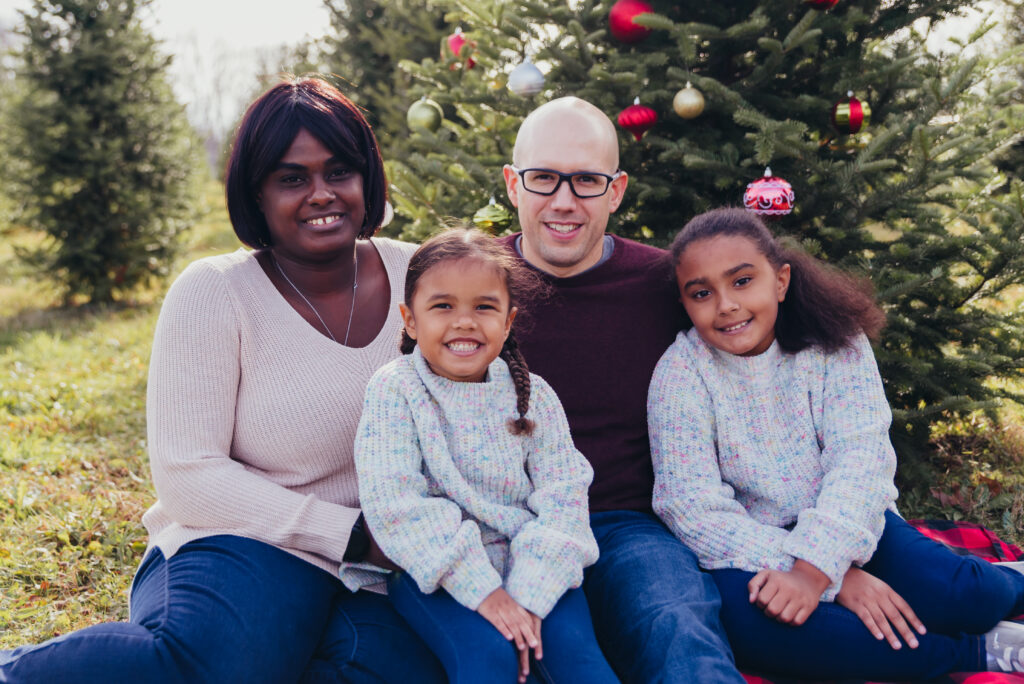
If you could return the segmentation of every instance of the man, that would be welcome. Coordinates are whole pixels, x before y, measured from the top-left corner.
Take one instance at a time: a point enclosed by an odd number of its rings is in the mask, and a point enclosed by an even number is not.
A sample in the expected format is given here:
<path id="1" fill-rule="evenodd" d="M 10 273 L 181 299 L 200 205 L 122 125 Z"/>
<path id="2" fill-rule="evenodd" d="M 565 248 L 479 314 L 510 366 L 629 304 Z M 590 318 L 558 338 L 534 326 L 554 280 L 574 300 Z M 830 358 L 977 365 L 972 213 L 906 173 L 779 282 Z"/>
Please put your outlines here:
<path id="1" fill-rule="evenodd" d="M 552 286 L 552 295 L 523 306 L 527 322 L 517 335 L 529 368 L 552 384 L 566 409 L 575 444 L 592 463 L 596 475 L 590 491 L 591 523 L 602 553 L 598 563 L 586 571 L 584 585 L 599 641 L 613 667 L 626 682 L 742 682 L 719 622 L 719 594 L 710 577 L 699 570 L 696 557 L 652 514 L 651 503 L 654 484 L 647 430 L 646 405 L 648 385 L 659 357 L 674 339 L 684 320 L 668 257 L 662 250 L 605 234 L 609 217 L 621 204 L 629 178 L 619 169 L 616 129 L 604 113 L 581 99 L 570 97 L 548 102 L 529 115 L 519 130 L 511 164 L 503 168 L 508 195 L 518 212 L 522 234 L 503 239 Z"/>

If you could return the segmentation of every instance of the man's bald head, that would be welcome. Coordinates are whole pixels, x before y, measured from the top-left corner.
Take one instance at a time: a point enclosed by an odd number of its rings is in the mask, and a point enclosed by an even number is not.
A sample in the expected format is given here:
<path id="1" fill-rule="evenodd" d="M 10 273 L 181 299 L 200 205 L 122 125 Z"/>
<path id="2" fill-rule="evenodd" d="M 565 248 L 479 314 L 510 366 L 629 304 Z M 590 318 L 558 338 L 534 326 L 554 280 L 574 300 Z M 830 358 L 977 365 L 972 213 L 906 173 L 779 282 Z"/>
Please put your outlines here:
<path id="1" fill-rule="evenodd" d="M 533 165 L 529 157 L 537 146 L 547 144 L 553 131 L 570 129 L 581 138 L 595 142 L 599 146 L 593 150 L 595 156 L 609 165 L 608 170 L 617 170 L 619 161 L 617 133 L 614 125 L 604 112 L 589 102 L 573 96 L 568 96 L 553 100 L 540 106 L 528 115 L 519 129 L 513 152 L 513 163 L 517 166 Z"/>
<path id="2" fill-rule="evenodd" d="M 557 277 L 567 277 L 583 271 L 596 264 L 602 258 L 605 233 L 610 215 L 621 203 L 628 181 L 627 174 L 618 169 L 619 159 L 616 129 L 607 116 L 594 105 L 575 97 L 563 97 L 540 106 L 525 119 L 519 131 L 513 153 L 513 165 L 505 165 L 503 172 L 509 199 L 517 209 L 522 236 L 521 245 L 523 255 L 532 265 Z M 603 194 L 578 196 L 570 178 L 577 175 L 592 183 L 601 177 L 609 179 Z M 528 172 L 558 182 L 548 194 L 525 188 L 523 174 Z"/>

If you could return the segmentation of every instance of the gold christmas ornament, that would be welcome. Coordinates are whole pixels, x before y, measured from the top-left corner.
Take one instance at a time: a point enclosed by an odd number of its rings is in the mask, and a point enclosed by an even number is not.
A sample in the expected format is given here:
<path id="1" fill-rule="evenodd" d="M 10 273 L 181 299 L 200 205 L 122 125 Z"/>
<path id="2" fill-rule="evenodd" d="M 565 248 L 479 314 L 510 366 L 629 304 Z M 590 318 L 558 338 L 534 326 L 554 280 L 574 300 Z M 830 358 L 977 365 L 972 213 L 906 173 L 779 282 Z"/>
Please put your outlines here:
<path id="1" fill-rule="evenodd" d="M 512 219 L 511 213 L 502 205 L 498 204 L 492 195 L 488 204 L 475 212 L 472 219 L 473 223 L 478 227 L 489 232 L 493 233 L 506 228 L 511 225 Z"/>
<path id="2" fill-rule="evenodd" d="M 704 111 L 705 105 L 705 100 L 701 92 L 692 86 L 688 81 L 685 87 L 676 93 L 673 100 L 673 108 L 677 115 L 685 119 L 692 119 L 697 117 Z"/>
<path id="3" fill-rule="evenodd" d="M 413 103 L 407 111 L 407 123 L 411 129 L 423 128 L 435 133 L 439 128 L 443 117 L 443 112 L 439 104 L 425 96 Z"/>

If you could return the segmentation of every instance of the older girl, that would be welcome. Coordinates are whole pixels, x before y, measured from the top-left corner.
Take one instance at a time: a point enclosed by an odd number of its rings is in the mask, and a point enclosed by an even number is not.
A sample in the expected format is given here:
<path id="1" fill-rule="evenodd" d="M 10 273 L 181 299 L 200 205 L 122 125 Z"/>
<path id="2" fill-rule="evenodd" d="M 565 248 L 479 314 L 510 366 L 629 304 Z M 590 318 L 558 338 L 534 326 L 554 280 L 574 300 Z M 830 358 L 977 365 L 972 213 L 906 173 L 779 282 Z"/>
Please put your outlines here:
<path id="1" fill-rule="evenodd" d="M 1024 574 L 974 558 L 957 556 L 914 530 L 896 514 L 895 457 L 888 435 L 890 414 L 869 341 L 882 327 L 883 315 L 861 284 L 798 251 L 782 248 L 755 215 L 740 209 L 719 209 L 694 218 L 674 240 L 672 250 L 681 298 L 692 324 L 665 353 L 654 374 L 648 400 L 656 481 L 653 508 L 711 572 L 723 596 L 723 621 L 741 667 L 812 679 L 929 679 L 954 670 L 1024 670 L 1024 627 L 999 620 L 1024 611 Z"/>

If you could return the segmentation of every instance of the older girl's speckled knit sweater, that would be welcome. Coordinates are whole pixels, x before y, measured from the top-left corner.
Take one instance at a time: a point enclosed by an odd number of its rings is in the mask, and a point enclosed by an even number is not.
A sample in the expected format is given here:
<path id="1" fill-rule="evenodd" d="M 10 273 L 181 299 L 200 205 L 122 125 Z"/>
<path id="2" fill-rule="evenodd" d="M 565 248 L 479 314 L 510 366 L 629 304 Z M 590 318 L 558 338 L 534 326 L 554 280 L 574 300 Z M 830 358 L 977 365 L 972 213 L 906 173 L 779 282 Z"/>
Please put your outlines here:
<path id="1" fill-rule="evenodd" d="M 873 554 L 884 527 L 884 510 L 895 509 L 895 455 L 887 433 L 891 416 L 869 341 L 861 334 L 847 347 L 829 354 L 814 346 L 794 354 L 782 352 L 776 342 L 761 356 L 739 357 L 709 347 L 693 329 L 680 334 L 659 362 L 651 384 L 648 407 L 655 474 L 654 509 L 681 540 L 694 550 L 705 568 L 773 569 L 789 570 L 797 557 L 825 572 L 833 582 L 822 599 L 833 600 L 850 565 L 866 563 Z"/>
<path id="2" fill-rule="evenodd" d="M 564 592 L 582 583 L 582 568 L 596 561 L 599 550 L 589 526 L 587 494 L 593 470 L 573 445 L 562 406 L 550 386 L 534 375 L 528 417 L 536 423 L 532 436 L 510 434 L 508 420 L 517 416 L 514 385 L 504 360 L 496 359 L 489 367 L 486 381 L 479 383 L 454 382 L 433 374 L 417 349 L 380 369 L 370 381 L 356 441 L 356 467 L 366 523 L 385 554 L 409 573 L 424 593 L 441 587 L 471 610 L 502 585 L 519 604 L 543 618 Z M 374 580 L 371 568 L 346 566 L 341 577 L 351 589 Z"/>

